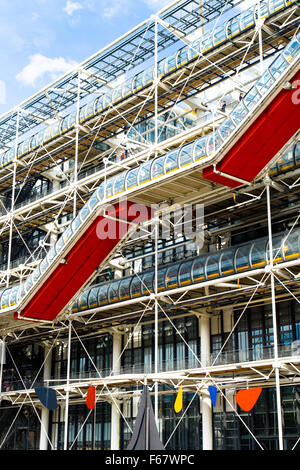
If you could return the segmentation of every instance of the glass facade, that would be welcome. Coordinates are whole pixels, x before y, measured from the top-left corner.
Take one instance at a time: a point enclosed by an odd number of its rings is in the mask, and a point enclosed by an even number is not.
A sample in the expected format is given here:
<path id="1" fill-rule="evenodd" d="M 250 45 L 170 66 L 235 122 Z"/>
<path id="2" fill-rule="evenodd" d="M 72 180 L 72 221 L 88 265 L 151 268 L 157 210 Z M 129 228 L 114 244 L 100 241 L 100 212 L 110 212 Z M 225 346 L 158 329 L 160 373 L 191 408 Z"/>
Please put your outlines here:
<path id="1" fill-rule="evenodd" d="M 242 421 L 238 417 L 233 411 L 224 411 L 213 414 L 214 446 L 214 450 L 258 450 L 262 448 L 265 450 L 278 450 L 278 432 L 276 402 L 276 393 L 275 388 L 267 388 L 262 391 L 261 396 L 252 411 L 248 413 L 238 410 Z M 300 431 L 300 386 L 281 387 L 282 410 L 284 445 L 284 449 L 291 450 L 295 445 L 298 439 Z M 300 444 L 298 443 L 294 450 L 300 450 Z M 250 434 L 248 429 L 250 429 L 255 438 Z M 227 405 L 223 404 L 225 410 Z"/>

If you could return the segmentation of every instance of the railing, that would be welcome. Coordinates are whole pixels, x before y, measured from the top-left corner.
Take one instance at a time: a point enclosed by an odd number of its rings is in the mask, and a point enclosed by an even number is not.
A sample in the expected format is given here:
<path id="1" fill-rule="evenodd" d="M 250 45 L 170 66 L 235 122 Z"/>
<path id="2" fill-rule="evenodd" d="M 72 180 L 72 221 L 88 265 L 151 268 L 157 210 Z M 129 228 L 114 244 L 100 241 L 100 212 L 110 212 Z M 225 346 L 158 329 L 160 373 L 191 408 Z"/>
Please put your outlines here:
<path id="1" fill-rule="evenodd" d="M 199 369 L 207 367 L 233 365 L 266 360 L 272 360 L 274 357 L 274 349 L 273 345 L 267 346 L 258 345 L 245 351 L 238 350 L 212 354 L 207 357 L 209 358 L 193 356 L 180 360 L 159 361 L 158 372 L 168 372 L 191 369 Z M 106 378 L 110 376 L 121 375 L 144 374 L 150 374 L 155 372 L 154 363 L 149 360 L 149 364 L 139 363 L 123 366 L 114 373 L 111 368 L 103 369 L 98 372 L 94 369 L 70 374 L 70 384 L 86 381 L 92 379 Z M 31 377 L 29 374 L 24 380 L 14 378 L 8 379 L 4 378 L 2 386 L 2 392 L 6 392 L 22 390 L 26 387 L 28 389 L 40 386 L 47 386 L 51 387 L 65 384 L 67 379 L 66 376 L 58 378 L 51 378 L 47 381 L 42 378 L 35 379 L 35 374 L 33 371 Z M 300 340 L 285 344 L 279 344 L 278 352 L 279 358 L 289 357 L 293 358 L 298 357 L 300 361 Z"/>

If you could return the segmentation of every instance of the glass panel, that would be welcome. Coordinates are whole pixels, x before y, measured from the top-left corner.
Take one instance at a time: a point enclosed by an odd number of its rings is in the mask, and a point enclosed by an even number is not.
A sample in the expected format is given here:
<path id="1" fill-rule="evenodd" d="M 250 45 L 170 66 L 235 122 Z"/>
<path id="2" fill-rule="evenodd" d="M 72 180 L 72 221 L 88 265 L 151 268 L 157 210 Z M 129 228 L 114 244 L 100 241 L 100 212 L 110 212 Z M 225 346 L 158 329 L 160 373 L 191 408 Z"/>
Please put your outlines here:
<path id="1" fill-rule="evenodd" d="M 193 147 L 194 143 L 191 143 L 186 145 L 180 150 L 179 161 L 179 166 L 182 167 L 192 162 L 193 160 Z"/>
<path id="2" fill-rule="evenodd" d="M 270 65 L 269 69 L 274 78 L 277 79 L 280 77 L 285 70 L 286 68 L 286 63 L 282 57 L 281 55 Z"/>
<path id="3" fill-rule="evenodd" d="M 164 169 L 165 156 L 163 156 L 158 158 L 157 158 L 153 161 L 151 169 L 151 178 L 154 179 L 165 174 Z"/>
<path id="4" fill-rule="evenodd" d="M 68 128 L 68 116 L 64 118 L 62 122 L 61 129 L 62 132 L 66 132 Z"/>
<path id="5" fill-rule="evenodd" d="M 88 306 L 90 309 L 94 308 L 98 306 L 98 299 L 99 287 L 94 287 L 89 291 L 88 300 Z"/>
<path id="6" fill-rule="evenodd" d="M 169 289 L 173 288 L 178 287 L 178 271 L 179 265 L 175 265 L 170 267 L 169 267 L 166 274 L 166 287 Z"/>
<path id="7" fill-rule="evenodd" d="M 293 152 L 294 154 L 294 148 L 292 148 L 287 152 L 278 160 L 277 164 L 279 171 L 286 171 L 294 167 L 295 163 L 294 161 L 294 157 Z"/>
<path id="8" fill-rule="evenodd" d="M 139 167 L 138 178 L 138 184 L 142 184 L 147 182 L 150 181 L 150 170 L 152 162 L 151 161 L 147 161 L 149 162 L 144 163 Z"/>
<path id="9" fill-rule="evenodd" d="M 141 282 L 142 290 L 142 294 L 144 295 L 148 295 L 148 294 L 153 292 L 153 282 L 154 274 L 153 272 L 145 274 L 142 278 L 142 284 Z"/>
<path id="10" fill-rule="evenodd" d="M 201 52 L 204 53 L 213 47 L 212 39 L 212 35 L 211 33 L 206 33 L 202 39 L 201 44 Z"/>
<path id="11" fill-rule="evenodd" d="M 184 47 L 178 52 L 177 57 L 177 67 L 179 67 L 185 64 L 188 60 L 188 47 Z"/>
<path id="12" fill-rule="evenodd" d="M 165 71 L 166 59 L 164 59 L 158 63 L 158 73 L 157 71 L 158 77 L 159 77 L 165 74 L 166 73 Z"/>
<path id="13" fill-rule="evenodd" d="M 230 118 L 227 118 L 221 125 L 218 130 L 223 140 L 224 140 L 227 138 L 228 138 L 235 128 L 235 124 L 233 122 Z"/>
<path id="14" fill-rule="evenodd" d="M 128 171 L 126 179 L 126 190 L 130 189 L 136 186 L 137 186 L 137 177 L 139 169 L 140 168 L 135 168 L 129 171 Z"/>
<path id="15" fill-rule="evenodd" d="M 107 198 L 112 196 L 113 194 L 114 183 L 116 176 L 110 178 L 108 178 L 104 184 L 105 190 L 105 197 Z"/>
<path id="16" fill-rule="evenodd" d="M 125 172 L 120 173 L 122 174 L 117 175 L 114 185 L 113 194 L 116 195 L 124 191 L 125 187 L 125 178 L 127 173 Z"/>
<path id="17" fill-rule="evenodd" d="M 131 296 L 132 298 L 136 297 L 141 296 L 141 281 L 139 277 L 135 276 L 132 281 L 130 290 L 131 292 Z"/>
<path id="18" fill-rule="evenodd" d="M 39 264 L 35 269 L 32 274 L 34 284 L 38 279 L 39 279 L 41 275 L 39 267 Z"/>
<path id="19" fill-rule="evenodd" d="M 235 263 L 236 271 L 239 272 L 243 270 L 251 269 L 250 268 L 249 260 L 250 254 L 250 248 L 249 244 L 244 246 L 240 247 L 236 250 L 235 257 Z"/>
<path id="20" fill-rule="evenodd" d="M 208 280 L 219 276 L 220 275 L 219 268 L 220 254 L 213 254 L 215 255 L 210 255 L 207 259 L 205 269 L 206 267 L 206 276 Z"/>
<path id="21" fill-rule="evenodd" d="M 222 145 L 222 141 L 220 135 L 215 131 L 208 136 L 207 141 L 207 155 L 210 156 L 216 151 L 217 151 L 220 146 Z"/>
<path id="22" fill-rule="evenodd" d="M 144 71 L 144 75 L 143 80 L 145 86 L 153 81 L 153 67 L 150 67 Z"/>
<path id="23" fill-rule="evenodd" d="M 237 16 L 229 21 L 227 24 L 227 34 L 229 39 L 239 33 L 240 31 L 239 16 Z"/>
<path id="24" fill-rule="evenodd" d="M 176 53 L 170 56 L 166 59 L 166 69 L 165 73 L 167 73 L 173 71 L 176 67 L 176 54 L 178 53 Z"/>
<path id="25" fill-rule="evenodd" d="M 290 42 L 283 51 L 282 53 L 283 57 L 287 60 L 287 62 L 291 63 L 293 60 L 298 54 L 300 50 L 300 43 L 295 39 L 294 39 L 290 41 Z"/>
<path id="26" fill-rule="evenodd" d="M 33 282 L 32 275 L 30 275 L 25 282 L 25 285 L 24 285 L 26 293 L 27 293 L 32 286 L 33 286 Z"/>
<path id="27" fill-rule="evenodd" d="M 262 239 L 260 240 L 254 241 L 251 247 L 250 256 L 251 267 L 254 268 L 259 268 L 265 266 L 266 262 L 266 257 L 265 259 L 266 253 L 266 245 L 267 241 L 266 239 Z"/>
<path id="28" fill-rule="evenodd" d="M 103 109 L 103 98 L 102 96 L 98 98 L 95 101 L 95 113 L 98 113 L 102 111 Z"/>
<path id="29" fill-rule="evenodd" d="M 120 286 L 120 300 L 125 300 L 130 298 L 130 283 L 132 278 L 130 277 L 131 278 L 123 279 Z"/>
<path id="30" fill-rule="evenodd" d="M 135 78 L 134 86 L 134 90 L 135 92 L 142 88 L 143 86 L 143 73 L 138 74 Z"/>
<path id="31" fill-rule="evenodd" d="M 253 6 L 250 10 L 246 10 L 246 11 L 240 14 L 240 21 L 241 29 L 246 29 L 254 24 L 254 15 Z"/>
<path id="32" fill-rule="evenodd" d="M 101 202 L 104 198 L 104 187 L 105 185 L 103 181 L 99 187 L 97 193 L 98 200 Z"/>
<path id="33" fill-rule="evenodd" d="M 83 106 L 80 110 L 79 115 L 79 121 L 80 123 L 84 121 L 86 119 L 87 111 L 87 105 Z"/>
<path id="34" fill-rule="evenodd" d="M 81 225 L 81 222 L 79 214 L 78 214 L 74 220 L 72 222 L 71 226 L 74 233 L 76 232 Z"/>
<path id="35" fill-rule="evenodd" d="M 44 131 L 45 130 L 41 131 L 37 134 L 36 143 L 38 145 L 42 144 L 43 143 Z"/>
<path id="36" fill-rule="evenodd" d="M 11 291 L 11 289 L 6 289 L 3 293 L 1 297 L 1 309 L 7 308 L 9 305 L 9 298 Z"/>
<path id="37" fill-rule="evenodd" d="M 78 302 L 77 300 L 73 305 L 72 307 L 72 311 L 73 313 L 77 313 L 79 311 Z"/>
<path id="38" fill-rule="evenodd" d="M 21 145 L 20 154 L 26 154 L 29 150 L 29 141 L 27 138 Z"/>
<path id="39" fill-rule="evenodd" d="M 299 231 L 297 230 L 292 231 L 289 235 L 284 237 L 283 242 L 283 249 L 285 260 L 289 260 L 300 256 L 299 249 Z"/>
<path id="40" fill-rule="evenodd" d="M 232 250 L 227 250 L 223 252 L 220 259 L 220 263 L 221 275 L 224 276 L 234 274 L 234 249 L 230 249 Z"/>
<path id="41" fill-rule="evenodd" d="M 101 305 L 106 305 L 108 302 L 108 292 L 109 284 L 107 285 L 108 284 L 100 286 L 98 296 L 98 303 L 101 307 Z"/>
<path id="42" fill-rule="evenodd" d="M 164 290 L 166 287 L 166 274 L 167 270 L 165 269 L 160 269 L 158 272 L 158 278 L 157 287 L 158 291 Z"/>
<path id="43" fill-rule="evenodd" d="M 194 148 L 195 156 L 194 155 L 195 161 L 197 161 L 206 157 L 206 137 L 203 137 L 197 140 Z"/>
<path id="44" fill-rule="evenodd" d="M 269 13 L 268 2 L 267 2 L 263 1 L 265 2 L 260 2 L 260 18 L 263 18 L 269 15 Z M 258 11 L 258 4 L 255 9 L 255 18 L 257 19 L 259 18 Z"/>
<path id="45" fill-rule="evenodd" d="M 261 95 L 264 95 L 269 89 L 275 81 L 273 77 L 271 75 L 268 70 L 267 70 L 259 80 L 256 85 L 256 87 Z"/>
<path id="46" fill-rule="evenodd" d="M 122 94 L 123 98 L 127 97 L 128 95 L 132 94 L 132 79 L 127 79 L 124 84 L 123 82 L 122 90 Z"/>
<path id="47" fill-rule="evenodd" d="M 190 284 L 192 281 L 191 273 L 192 267 L 193 262 L 185 262 L 180 265 L 179 276 L 179 282 L 181 286 L 184 285 Z"/>
<path id="48" fill-rule="evenodd" d="M 17 303 L 18 299 L 19 285 L 16 285 L 11 289 L 9 299 L 9 306 L 13 306 Z"/>
<path id="49" fill-rule="evenodd" d="M 114 89 L 112 97 L 112 102 L 115 103 L 116 103 L 122 99 L 122 85 L 119 85 Z"/>
<path id="50" fill-rule="evenodd" d="M 36 149 L 36 135 L 35 135 L 31 137 L 30 140 L 30 148 L 32 151 L 35 147 Z"/>
<path id="51" fill-rule="evenodd" d="M 283 261 L 283 251 L 284 247 L 283 238 L 281 234 L 278 238 L 278 236 L 274 237 L 272 241 L 273 249 L 273 255 L 272 253 L 274 263 L 281 262 Z M 269 262 L 270 255 L 269 251 L 270 251 L 269 243 L 268 242 L 266 249 L 266 253 L 267 259 Z"/>
<path id="52" fill-rule="evenodd" d="M 194 41 L 193 42 L 189 48 L 189 54 L 191 53 L 192 55 L 192 57 L 196 57 L 201 51 L 201 39 L 198 39 Z M 191 49 L 191 52 L 190 51 Z"/>
<path id="53" fill-rule="evenodd" d="M 88 301 L 87 303 L 88 297 L 88 291 L 86 291 L 79 297 L 78 302 L 78 306 L 80 311 L 85 310 L 88 308 Z"/>
<path id="54" fill-rule="evenodd" d="M 69 128 L 73 127 L 76 121 L 76 112 L 74 112 L 70 114 L 68 118 L 68 128 Z"/>
<path id="55" fill-rule="evenodd" d="M 248 111 L 247 109 L 242 102 L 240 104 L 235 107 L 231 114 L 231 117 L 234 122 L 234 123 L 239 124 L 244 118 L 247 115 Z"/>
<path id="56" fill-rule="evenodd" d="M 61 122 L 62 121 L 58 121 L 52 125 L 51 128 L 51 134 L 52 138 L 53 138 L 60 134 Z"/>
<path id="57" fill-rule="evenodd" d="M 103 109 L 109 108 L 108 107 L 111 105 L 112 101 L 112 97 L 113 91 L 111 88 L 111 90 L 107 90 L 103 96 Z"/>
<path id="58" fill-rule="evenodd" d="M 213 37 L 213 41 L 215 47 L 224 41 L 225 41 L 226 37 L 226 29 L 225 25 L 222 25 L 216 28 Z"/>
<path id="59" fill-rule="evenodd" d="M 165 167 L 166 173 L 168 173 L 174 170 L 178 169 L 178 150 L 175 150 L 167 154 L 165 161 Z"/>
<path id="60" fill-rule="evenodd" d="M 270 13 L 273 13 L 279 10 L 285 6 L 284 0 L 269 0 L 269 7 Z"/>
<path id="61" fill-rule="evenodd" d="M 52 247 L 47 254 L 47 259 L 50 265 L 52 261 L 53 261 L 56 256 L 56 252 L 54 247 Z"/>
<path id="62" fill-rule="evenodd" d="M 39 266 L 40 266 L 40 272 L 43 273 L 44 273 L 47 268 L 49 264 L 47 258 L 44 258 L 41 262 Z M 62 244 L 63 246 L 63 243 Z"/>
<path id="63" fill-rule="evenodd" d="M 80 211 L 79 214 L 81 221 L 84 222 L 84 221 L 87 217 L 89 214 L 89 208 L 87 203 Z"/>
<path id="64" fill-rule="evenodd" d="M 43 141 L 46 142 L 51 139 L 51 128 L 49 125 L 45 130 L 43 134 Z"/>
<path id="65" fill-rule="evenodd" d="M 88 202 L 89 210 L 92 211 L 95 207 L 99 201 L 98 200 L 98 192 L 96 191 L 92 196 Z"/>
<path id="66" fill-rule="evenodd" d="M 119 301 L 119 290 L 120 280 L 114 282 L 110 285 L 109 292 L 109 303 L 115 302 Z"/>
<path id="67" fill-rule="evenodd" d="M 206 258 L 202 258 L 194 261 L 192 269 L 193 281 L 193 282 L 197 283 L 205 280 L 204 269 L 204 259 Z"/>
<path id="68" fill-rule="evenodd" d="M 257 104 L 261 97 L 256 87 L 253 87 L 246 95 L 243 99 L 243 101 L 249 110 L 250 110 Z"/>

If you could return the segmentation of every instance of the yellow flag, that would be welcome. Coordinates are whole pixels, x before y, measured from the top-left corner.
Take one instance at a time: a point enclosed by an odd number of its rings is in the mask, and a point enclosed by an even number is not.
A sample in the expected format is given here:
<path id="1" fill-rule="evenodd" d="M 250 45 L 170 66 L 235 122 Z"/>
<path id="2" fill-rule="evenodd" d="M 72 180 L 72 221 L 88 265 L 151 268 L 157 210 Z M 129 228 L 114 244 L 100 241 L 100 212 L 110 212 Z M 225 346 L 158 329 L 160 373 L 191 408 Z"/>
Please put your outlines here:
<path id="1" fill-rule="evenodd" d="M 182 410 L 183 404 L 183 399 L 182 386 L 181 386 L 178 392 L 174 405 L 174 409 L 176 413 L 178 413 Z"/>

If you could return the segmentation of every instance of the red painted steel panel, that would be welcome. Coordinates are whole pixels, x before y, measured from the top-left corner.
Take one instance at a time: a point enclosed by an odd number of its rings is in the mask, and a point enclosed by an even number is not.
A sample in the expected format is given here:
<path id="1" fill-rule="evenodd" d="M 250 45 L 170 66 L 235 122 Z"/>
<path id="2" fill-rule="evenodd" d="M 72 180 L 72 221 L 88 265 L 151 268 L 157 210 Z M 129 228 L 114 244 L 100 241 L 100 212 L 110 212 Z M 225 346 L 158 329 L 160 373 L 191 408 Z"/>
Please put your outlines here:
<path id="1" fill-rule="evenodd" d="M 136 219 L 137 214 L 130 214 L 130 209 L 136 207 L 128 202 L 128 212 L 126 204 L 121 203 L 111 207 L 107 214 L 116 218 L 115 224 L 117 235 L 122 235 L 112 239 L 109 238 L 102 240 L 98 238 L 97 231 L 98 224 L 105 220 L 109 223 L 111 219 L 107 219 L 99 214 L 64 258 L 67 264 L 61 264 L 57 266 L 53 272 L 31 299 L 20 314 L 21 318 L 39 319 L 53 321 L 66 305 L 90 277 L 128 231 L 129 227 L 129 222 Z M 140 216 L 139 221 L 145 220 L 151 218 L 151 210 L 147 209 L 144 214 Z"/>
<path id="2" fill-rule="evenodd" d="M 295 90 L 286 90 L 282 89 L 267 107 L 254 122 L 216 166 L 216 170 L 220 171 L 229 175 L 251 182 L 260 172 L 274 157 L 288 141 L 298 131 L 300 123 L 300 104 L 293 104 L 292 95 Z M 242 183 L 232 180 L 214 172 L 213 166 L 203 169 L 203 177 L 210 180 L 233 188 L 241 185 Z M 300 80 L 300 70 L 291 81 Z"/>

